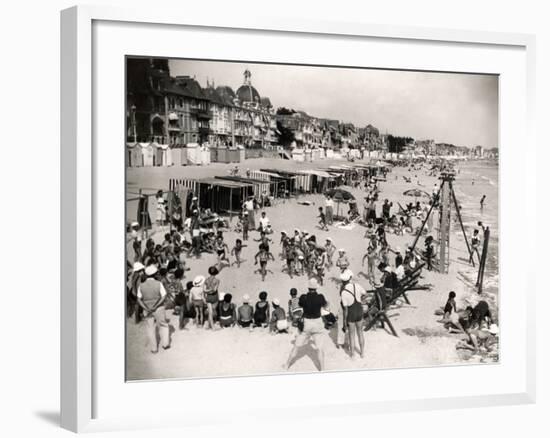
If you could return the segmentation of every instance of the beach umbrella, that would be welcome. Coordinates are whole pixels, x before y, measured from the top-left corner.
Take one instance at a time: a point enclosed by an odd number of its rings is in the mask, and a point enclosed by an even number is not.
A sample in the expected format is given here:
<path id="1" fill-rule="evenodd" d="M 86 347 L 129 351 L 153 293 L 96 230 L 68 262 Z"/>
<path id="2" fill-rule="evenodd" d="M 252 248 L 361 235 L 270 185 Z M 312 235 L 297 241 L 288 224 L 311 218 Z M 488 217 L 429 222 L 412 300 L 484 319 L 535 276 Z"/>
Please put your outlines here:
<path id="1" fill-rule="evenodd" d="M 410 189 L 403 192 L 403 195 L 407 196 L 416 197 L 414 198 L 422 197 L 431 198 L 431 195 L 426 192 L 422 190 L 416 189 Z"/>
<path id="2" fill-rule="evenodd" d="M 355 198 L 349 191 L 342 188 L 334 188 L 327 191 L 327 194 L 332 197 L 337 204 L 337 208 L 336 217 L 339 217 L 340 203 L 347 203 L 351 201 L 355 201 Z"/>
<path id="3" fill-rule="evenodd" d="M 348 202 L 352 200 L 355 200 L 355 197 L 347 190 L 340 188 L 334 188 L 327 191 L 327 195 L 331 196 L 336 202 Z"/>

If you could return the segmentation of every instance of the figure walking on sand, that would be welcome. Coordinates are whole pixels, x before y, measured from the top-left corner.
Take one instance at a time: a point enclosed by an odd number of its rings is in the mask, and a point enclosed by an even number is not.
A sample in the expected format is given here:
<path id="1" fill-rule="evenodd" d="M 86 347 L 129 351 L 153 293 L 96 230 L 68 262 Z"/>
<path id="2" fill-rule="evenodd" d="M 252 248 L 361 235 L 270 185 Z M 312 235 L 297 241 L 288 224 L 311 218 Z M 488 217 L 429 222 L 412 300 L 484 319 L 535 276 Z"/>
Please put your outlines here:
<path id="1" fill-rule="evenodd" d="M 238 268 L 240 268 L 241 260 L 240 255 L 241 257 L 242 248 L 246 247 L 248 245 L 243 245 L 241 239 L 236 239 L 235 246 L 232 248 L 231 253 L 235 258 L 235 262 L 231 263 L 233 264 L 231 265 L 236 264 Z"/>
<path id="2" fill-rule="evenodd" d="M 323 294 L 317 293 L 318 283 L 316 279 L 313 278 L 308 281 L 308 292 L 300 296 L 299 301 L 299 305 L 303 310 L 303 328 L 296 338 L 295 343 L 284 366 L 284 370 L 288 370 L 295 360 L 300 349 L 311 341 L 314 345 L 317 353 L 319 364 L 319 371 L 325 370 L 325 364 L 324 337 L 326 336 L 323 321 L 321 315 L 321 309 L 329 307 Z"/>

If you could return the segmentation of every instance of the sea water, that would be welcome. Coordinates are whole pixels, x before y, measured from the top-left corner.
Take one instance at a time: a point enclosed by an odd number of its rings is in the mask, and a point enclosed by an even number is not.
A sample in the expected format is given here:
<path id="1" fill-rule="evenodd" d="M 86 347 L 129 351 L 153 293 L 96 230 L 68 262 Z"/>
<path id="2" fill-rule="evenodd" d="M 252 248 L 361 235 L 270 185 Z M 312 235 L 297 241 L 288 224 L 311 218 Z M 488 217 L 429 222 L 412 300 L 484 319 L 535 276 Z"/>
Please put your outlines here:
<path id="1" fill-rule="evenodd" d="M 491 229 L 483 285 L 483 293 L 492 296 L 495 300 L 498 294 L 499 256 L 499 176 L 498 162 L 494 160 L 467 161 L 459 165 L 454 187 L 457 200 L 461 208 L 462 219 L 465 226 L 469 241 L 474 229 L 479 229 L 480 236 L 483 237 L 483 230 L 476 224 L 480 221 Z M 455 238 L 463 239 L 460 227 L 455 227 L 454 232 Z M 482 209 L 480 201 L 484 194 L 486 198 Z M 470 275 L 477 273 L 477 256 L 476 258 L 476 270 L 470 270 Z M 481 255 L 483 241 L 479 249 Z M 477 278 L 473 278 L 474 283 Z"/>

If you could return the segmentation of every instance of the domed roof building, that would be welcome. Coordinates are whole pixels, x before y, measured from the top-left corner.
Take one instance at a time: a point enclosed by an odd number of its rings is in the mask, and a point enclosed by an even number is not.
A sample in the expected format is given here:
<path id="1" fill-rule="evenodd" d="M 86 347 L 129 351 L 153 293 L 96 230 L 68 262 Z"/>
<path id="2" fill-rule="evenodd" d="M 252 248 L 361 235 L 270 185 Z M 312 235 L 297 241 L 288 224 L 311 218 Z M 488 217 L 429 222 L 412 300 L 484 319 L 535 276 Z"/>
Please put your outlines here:
<path id="1" fill-rule="evenodd" d="M 247 68 L 244 73 L 244 81 L 242 85 L 236 90 L 236 95 L 240 102 L 245 103 L 260 103 L 261 98 L 259 92 L 252 86 L 251 81 L 251 73 Z"/>

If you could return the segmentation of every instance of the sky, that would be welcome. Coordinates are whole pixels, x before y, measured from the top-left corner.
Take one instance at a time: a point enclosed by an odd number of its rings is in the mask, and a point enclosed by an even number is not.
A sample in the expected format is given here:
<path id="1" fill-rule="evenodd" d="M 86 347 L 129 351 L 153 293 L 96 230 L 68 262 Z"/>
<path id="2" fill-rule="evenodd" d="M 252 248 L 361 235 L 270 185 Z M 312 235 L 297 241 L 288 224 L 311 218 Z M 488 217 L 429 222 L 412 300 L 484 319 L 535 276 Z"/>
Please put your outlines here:
<path id="1" fill-rule="evenodd" d="M 248 68 L 251 72 L 251 82 L 262 97 L 269 97 L 274 107 L 285 107 L 303 111 L 315 117 L 335 119 L 362 127 L 370 123 L 384 133 L 412 137 L 416 139 L 432 139 L 436 141 L 471 147 L 481 145 L 487 148 L 498 147 L 498 77 L 491 75 L 364 69 L 230 62 L 183 60 L 169 60 L 170 74 L 194 76 L 204 88 L 208 80 L 217 85 L 228 85 L 235 90 L 243 83 L 243 72 Z"/>

